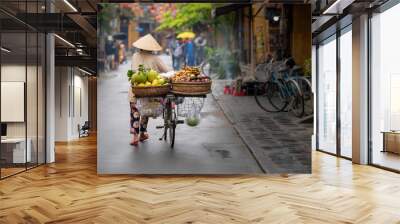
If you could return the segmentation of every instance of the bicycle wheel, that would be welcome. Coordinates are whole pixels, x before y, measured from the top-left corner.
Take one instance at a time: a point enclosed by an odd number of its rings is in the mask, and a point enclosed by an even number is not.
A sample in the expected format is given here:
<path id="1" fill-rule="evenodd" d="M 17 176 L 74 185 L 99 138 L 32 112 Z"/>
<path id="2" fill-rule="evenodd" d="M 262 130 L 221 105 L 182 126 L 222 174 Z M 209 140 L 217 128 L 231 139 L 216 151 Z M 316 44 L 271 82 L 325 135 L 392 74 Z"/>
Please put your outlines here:
<path id="1" fill-rule="evenodd" d="M 167 141 L 169 131 L 168 131 L 171 127 L 170 123 L 172 115 L 172 110 L 170 98 L 169 100 L 168 98 L 166 104 L 165 102 L 165 107 L 163 111 L 164 123 L 164 141 Z"/>
<path id="2" fill-rule="evenodd" d="M 163 112 L 164 124 L 164 131 L 163 138 L 165 142 L 167 139 L 167 135 L 169 127 L 169 115 L 168 108 L 166 108 L 166 110 L 165 108 Z"/>
<path id="3" fill-rule="evenodd" d="M 266 95 L 268 100 L 273 107 L 278 111 L 284 111 L 288 104 L 288 101 L 285 94 L 283 84 L 282 85 L 281 81 L 274 81 L 272 82 L 267 82 L 266 91 Z"/>
<path id="4" fill-rule="evenodd" d="M 172 149 L 174 147 L 175 139 L 175 133 L 176 125 L 177 123 L 175 110 L 172 110 L 171 113 L 171 118 L 169 124 L 170 122 L 169 133 L 169 143 Z"/>
<path id="5" fill-rule="evenodd" d="M 258 83 L 255 88 L 255 92 L 254 97 L 255 95 L 255 100 L 259 107 L 263 110 L 267 112 L 278 112 L 280 111 L 275 109 L 270 103 L 267 97 L 266 90 L 268 83 Z"/>
<path id="6" fill-rule="evenodd" d="M 312 87 L 310 82 L 307 78 L 303 77 L 300 77 L 296 79 L 296 81 L 301 91 L 304 99 L 304 115 L 308 115 L 313 114 L 314 102 L 314 95 L 312 91 Z"/>
<path id="7" fill-rule="evenodd" d="M 304 114 L 304 99 L 301 91 L 296 81 L 294 80 L 288 80 L 286 83 L 287 86 L 289 91 L 290 97 L 289 96 L 290 99 L 288 107 L 288 111 L 289 110 L 297 117 L 302 117 Z"/>

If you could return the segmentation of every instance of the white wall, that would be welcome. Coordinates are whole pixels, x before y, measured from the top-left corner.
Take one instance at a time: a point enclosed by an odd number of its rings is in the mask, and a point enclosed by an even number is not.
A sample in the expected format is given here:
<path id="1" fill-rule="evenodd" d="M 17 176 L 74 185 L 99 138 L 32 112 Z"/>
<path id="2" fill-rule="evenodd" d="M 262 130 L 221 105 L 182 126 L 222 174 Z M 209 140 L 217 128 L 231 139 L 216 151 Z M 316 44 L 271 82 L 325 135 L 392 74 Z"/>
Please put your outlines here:
<path id="1" fill-rule="evenodd" d="M 69 117 L 69 87 L 71 80 L 69 73 L 70 69 L 67 67 L 56 67 L 55 70 L 55 128 L 55 141 L 67 141 L 69 138 L 69 123 L 68 125 Z"/>
<path id="2" fill-rule="evenodd" d="M 25 67 L 25 65 L 11 64 L 5 64 L 1 66 L 1 76 L 2 74 L 1 81 L 5 82 L 10 81 L 26 82 L 25 78 L 26 74 L 26 68 L 30 75 L 33 71 L 36 75 L 36 67 L 31 66 Z M 25 137 L 25 130 L 26 122 L 7 122 L 7 133 L 8 137 Z M 28 104 L 35 101 L 35 105 L 27 105 L 32 107 L 32 106 L 36 107 L 36 89 L 27 88 L 27 95 L 28 99 L 27 100 Z M 36 118 L 37 120 L 36 113 L 27 113 L 29 123 L 33 121 L 36 123 Z M 32 124 L 28 123 L 28 130 L 31 126 L 36 130 L 36 125 Z M 36 85 L 36 81 L 29 80 L 29 85 Z M 8 108 L 1 108 L 2 110 L 6 110 Z M 29 134 L 29 129 L 28 132 L 28 137 L 30 137 Z M 35 91 L 30 93 L 30 90 Z"/>
<path id="3" fill-rule="evenodd" d="M 1 114 L 1 122 L 25 122 L 24 114 L 25 108 L 24 102 L 25 103 L 25 82 L 7 82 L 1 81 L 1 109 L 2 107 Z"/>
<path id="4" fill-rule="evenodd" d="M 25 64 L 23 65 L 14 64 L 11 64 L 7 65 L 2 65 L 1 68 L 1 81 L 14 81 L 25 82 L 26 69 Z M 7 123 L 7 133 L 8 137 L 25 137 L 25 122 L 10 122 L 12 123 Z M 2 108 L 0 109 L 4 110 L 7 108 Z"/>
<path id="5" fill-rule="evenodd" d="M 45 104 L 44 102 L 45 98 L 44 93 L 45 93 L 44 86 L 44 76 L 41 66 L 31 65 L 25 66 L 25 64 L 4 64 L 1 66 L 2 82 L 23 82 L 26 88 L 18 93 L 23 94 L 26 89 L 26 101 L 22 102 L 22 107 L 16 108 L 12 108 L 4 106 L 1 109 L 3 113 L 18 113 L 11 110 L 20 110 L 19 113 L 23 113 L 21 122 L 5 122 L 7 125 L 7 137 L 12 138 L 24 138 L 26 135 L 29 140 L 29 148 L 31 148 L 32 162 L 44 163 L 45 155 L 44 157 L 45 143 L 45 129 L 44 131 L 45 123 L 44 108 Z M 5 93 L 7 95 L 2 95 L 2 98 L 11 98 Z M 24 115 L 26 112 L 26 121 Z M 39 161 L 35 161 L 38 157 Z"/>
<path id="6" fill-rule="evenodd" d="M 77 70 L 75 70 L 74 81 L 73 85 L 74 87 L 73 97 L 74 101 L 74 106 L 72 109 L 72 113 L 71 128 L 72 126 L 71 134 L 73 138 L 77 138 L 79 134 L 77 129 L 78 125 L 83 125 L 85 121 L 88 121 L 88 77 L 86 76 L 82 76 L 82 73 L 80 73 L 76 74 Z"/>
<path id="7" fill-rule="evenodd" d="M 16 81 L 25 82 L 26 68 L 24 63 L 24 65 L 14 64 L 6 64 L 1 66 L 1 81 Z M 26 126 L 25 122 L 11 122 L 7 123 L 7 137 L 15 137 L 19 138 L 21 137 L 25 137 L 25 130 Z M 1 108 L 1 110 L 6 110 L 6 108 Z"/>
<path id="8" fill-rule="evenodd" d="M 78 124 L 83 125 L 84 122 L 88 120 L 88 78 L 85 76 L 77 69 L 69 67 L 56 67 L 55 98 L 55 141 L 67 141 L 79 138 L 78 128 Z"/>

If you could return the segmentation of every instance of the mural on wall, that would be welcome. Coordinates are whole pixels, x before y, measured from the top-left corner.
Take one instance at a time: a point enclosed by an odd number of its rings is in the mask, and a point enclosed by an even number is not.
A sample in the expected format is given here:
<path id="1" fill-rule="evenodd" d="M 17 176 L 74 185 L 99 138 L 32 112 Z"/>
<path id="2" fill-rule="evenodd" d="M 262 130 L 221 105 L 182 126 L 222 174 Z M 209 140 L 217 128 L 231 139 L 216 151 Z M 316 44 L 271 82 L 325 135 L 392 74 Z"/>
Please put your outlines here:
<path id="1" fill-rule="evenodd" d="M 167 3 L 99 3 L 98 25 L 99 76 L 98 81 L 98 174 L 229 174 L 270 173 L 311 173 L 311 143 L 312 123 L 299 121 L 312 114 L 312 94 L 302 68 L 302 60 L 298 64 L 295 55 L 304 55 L 310 58 L 311 46 L 308 51 L 290 46 L 292 30 L 288 30 L 287 23 L 296 19 L 309 21 L 311 17 L 310 10 L 299 10 L 293 5 L 276 4 L 272 6 L 261 4 Z M 288 91 L 287 99 L 277 98 L 279 91 Z M 311 44 L 311 27 L 309 33 L 304 45 Z M 294 18 L 295 12 L 305 14 Z M 297 79 L 288 79 L 289 74 Z M 271 6 L 274 14 L 269 15 Z M 279 86 L 278 82 L 286 86 Z"/>

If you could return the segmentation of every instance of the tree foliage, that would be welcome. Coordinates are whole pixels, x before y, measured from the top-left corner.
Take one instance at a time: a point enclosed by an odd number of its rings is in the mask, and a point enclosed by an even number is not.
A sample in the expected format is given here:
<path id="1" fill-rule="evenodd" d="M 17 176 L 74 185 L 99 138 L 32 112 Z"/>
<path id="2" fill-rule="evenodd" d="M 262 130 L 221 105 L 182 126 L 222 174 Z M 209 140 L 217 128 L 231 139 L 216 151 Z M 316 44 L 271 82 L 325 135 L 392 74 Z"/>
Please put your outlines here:
<path id="1" fill-rule="evenodd" d="M 112 32 L 111 21 L 115 19 L 117 17 L 123 17 L 127 19 L 131 20 L 135 18 L 135 16 L 131 9 L 127 7 L 121 7 L 117 4 L 109 3 L 103 3 L 101 4 L 100 5 L 101 9 L 98 14 L 98 22 L 100 26 L 102 33 L 103 33 L 107 34 Z"/>
<path id="2" fill-rule="evenodd" d="M 112 30 L 111 29 L 110 21 L 115 17 L 116 11 L 118 7 L 116 4 L 107 3 L 104 3 L 100 4 L 101 9 L 98 14 L 98 22 L 101 29 L 102 33 L 108 33 Z"/>
<path id="3" fill-rule="evenodd" d="M 185 30 L 191 30 L 195 25 L 200 24 L 205 24 L 211 22 L 211 17 L 212 3 L 191 3 L 189 4 L 177 4 L 177 8 L 176 11 L 167 11 L 164 13 L 159 26 L 158 26 L 157 30 L 172 29 L 176 30 L 178 32 Z"/>

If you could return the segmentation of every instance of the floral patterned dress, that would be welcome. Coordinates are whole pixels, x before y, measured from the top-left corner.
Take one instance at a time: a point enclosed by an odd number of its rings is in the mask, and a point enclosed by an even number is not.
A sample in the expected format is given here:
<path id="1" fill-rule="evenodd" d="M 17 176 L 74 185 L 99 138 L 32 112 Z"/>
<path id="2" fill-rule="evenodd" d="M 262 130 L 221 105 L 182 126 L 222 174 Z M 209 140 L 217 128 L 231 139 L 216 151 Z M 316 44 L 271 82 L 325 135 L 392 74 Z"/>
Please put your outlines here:
<path id="1" fill-rule="evenodd" d="M 140 64 L 143 64 L 146 68 L 150 68 L 155 70 L 158 72 L 162 73 L 166 72 L 170 70 L 161 60 L 158 56 L 149 52 L 143 51 L 139 51 L 132 56 L 132 70 L 137 71 Z M 131 87 L 129 89 L 130 115 L 130 124 L 132 131 L 133 129 L 133 134 L 143 133 L 147 132 L 147 126 L 149 118 L 148 116 L 141 116 L 137 103 L 137 99 L 132 92 Z"/>

